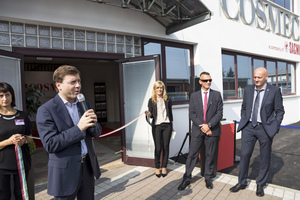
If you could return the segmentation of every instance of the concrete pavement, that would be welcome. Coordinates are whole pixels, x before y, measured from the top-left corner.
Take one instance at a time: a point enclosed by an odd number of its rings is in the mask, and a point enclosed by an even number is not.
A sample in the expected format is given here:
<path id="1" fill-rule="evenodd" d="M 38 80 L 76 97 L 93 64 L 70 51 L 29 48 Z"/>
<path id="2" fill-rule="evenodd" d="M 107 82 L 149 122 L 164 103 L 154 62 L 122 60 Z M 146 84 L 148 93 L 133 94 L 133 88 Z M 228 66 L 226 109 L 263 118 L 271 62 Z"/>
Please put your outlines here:
<path id="1" fill-rule="evenodd" d="M 164 178 L 158 178 L 154 175 L 155 169 L 150 167 L 143 167 L 123 164 L 121 160 L 120 147 L 120 137 L 113 137 L 103 138 L 99 140 L 95 140 L 95 146 L 102 174 L 100 179 L 95 182 L 95 200 L 104 199 L 120 200 L 125 199 L 150 200 L 159 199 L 163 200 L 172 199 L 202 199 L 209 200 L 213 199 L 220 200 L 269 199 L 300 200 L 300 189 L 292 189 L 292 186 L 284 187 L 279 185 L 284 182 L 288 182 L 297 185 L 299 180 L 298 175 L 299 170 L 294 163 L 298 158 L 298 154 L 292 152 L 299 152 L 297 148 L 297 144 L 299 140 L 295 140 L 299 135 L 297 131 L 285 130 L 282 129 L 280 134 L 273 144 L 274 153 L 280 152 L 286 154 L 286 158 L 280 154 L 284 161 L 284 165 L 276 173 L 290 174 L 289 180 L 282 180 L 274 176 L 270 182 L 277 184 L 268 184 L 265 189 L 265 197 L 257 197 L 255 180 L 249 180 L 249 184 L 247 188 L 237 193 L 230 193 L 229 188 L 238 183 L 238 178 L 234 173 L 237 167 L 236 163 L 228 172 L 218 173 L 213 183 L 215 188 L 208 190 L 205 186 L 205 181 L 200 174 L 200 170 L 197 166 L 193 172 L 193 178 L 191 184 L 183 191 L 178 191 L 177 188 L 182 181 L 182 177 L 185 171 L 185 165 L 178 163 L 169 163 L 168 168 L 168 175 Z M 47 154 L 43 148 L 38 148 L 36 153 L 33 156 L 33 163 L 35 178 L 35 200 L 49 200 L 54 198 L 51 196 L 47 195 L 47 166 L 48 158 Z M 255 158 L 259 151 L 255 149 L 253 163 L 256 163 Z M 285 144 L 285 146 L 289 146 L 288 150 L 284 150 L 280 144 Z M 277 162 L 273 161 L 273 168 L 277 166 Z M 236 149 L 239 151 L 239 144 Z M 294 145 L 290 144 L 294 141 Z"/>
<path id="2" fill-rule="evenodd" d="M 102 175 L 100 179 L 96 180 L 95 193 L 95 199 L 119 200 L 154 200 L 159 199 L 163 200 L 176 199 L 201 199 L 210 200 L 214 199 L 218 200 L 262 199 L 272 199 L 300 200 L 300 191 L 271 184 L 268 184 L 265 190 L 265 197 L 257 197 L 255 193 L 256 191 L 256 186 L 255 181 L 252 180 L 246 189 L 236 193 L 230 193 L 229 188 L 236 184 L 238 180 L 236 176 L 234 176 L 222 173 L 218 173 L 213 182 L 214 187 L 211 191 L 205 187 L 205 182 L 203 177 L 201 177 L 199 167 L 195 168 L 191 184 L 183 191 L 178 191 L 177 188 L 181 181 L 186 166 L 182 164 L 168 164 L 168 175 L 164 178 L 157 178 L 154 174 L 154 168 L 146 167 L 125 165 L 119 159 L 101 167 Z M 49 200 L 54 198 L 51 196 L 47 195 L 46 184 L 36 185 L 35 199 L 40 200 Z"/>

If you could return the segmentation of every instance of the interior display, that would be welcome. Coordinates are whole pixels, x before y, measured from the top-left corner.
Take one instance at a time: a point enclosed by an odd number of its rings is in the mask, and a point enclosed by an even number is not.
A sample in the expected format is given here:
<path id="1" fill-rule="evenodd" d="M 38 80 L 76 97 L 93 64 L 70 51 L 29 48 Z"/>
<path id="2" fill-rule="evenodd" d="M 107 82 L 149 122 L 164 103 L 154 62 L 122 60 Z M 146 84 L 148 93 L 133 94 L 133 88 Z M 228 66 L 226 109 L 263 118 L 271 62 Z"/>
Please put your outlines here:
<path id="1" fill-rule="evenodd" d="M 95 101 L 95 112 L 97 116 L 98 120 L 98 122 L 107 122 L 107 113 L 106 96 L 106 86 L 104 82 L 97 82 L 99 83 L 94 83 L 94 87 Z"/>

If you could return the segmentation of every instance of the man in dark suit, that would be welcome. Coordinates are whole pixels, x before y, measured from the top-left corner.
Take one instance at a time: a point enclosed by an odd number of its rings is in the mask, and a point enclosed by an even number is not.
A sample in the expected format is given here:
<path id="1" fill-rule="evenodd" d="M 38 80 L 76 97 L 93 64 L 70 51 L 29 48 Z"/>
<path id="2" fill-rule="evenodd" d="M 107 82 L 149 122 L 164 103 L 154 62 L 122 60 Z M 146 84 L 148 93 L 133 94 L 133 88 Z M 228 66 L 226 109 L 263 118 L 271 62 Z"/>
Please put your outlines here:
<path id="1" fill-rule="evenodd" d="M 213 173 L 214 165 L 218 164 L 214 162 L 214 156 L 216 152 L 216 147 L 219 141 L 221 132 L 220 121 L 223 116 L 223 103 L 222 98 L 220 92 L 210 89 L 212 80 L 210 74 L 207 72 L 201 72 L 199 83 L 201 84 L 201 90 L 198 91 L 192 94 L 190 98 L 189 111 L 189 116 L 192 122 L 192 130 L 189 151 L 188 157 L 186 163 L 186 171 L 183 177 L 183 182 L 179 185 L 178 190 L 184 190 L 190 183 L 191 178 L 191 174 L 196 164 L 199 154 L 199 150 L 201 145 L 205 144 L 205 168 L 204 175 L 207 189 L 213 189 L 212 177 L 213 179 Z"/>
<path id="2" fill-rule="evenodd" d="M 254 71 L 254 81 L 255 85 L 245 87 L 243 101 L 241 111 L 241 119 L 237 131 L 242 130 L 242 141 L 239 175 L 239 182 L 234 187 L 230 188 L 230 192 L 237 192 L 242 189 L 245 189 L 247 185 L 247 179 L 250 159 L 256 142 L 258 139 L 260 146 L 260 168 L 258 177 L 256 181 L 257 185 L 256 196 L 264 196 L 264 192 L 263 188 L 266 184 L 269 173 L 271 154 L 271 149 L 273 138 L 280 129 L 280 125 L 283 119 L 284 110 L 280 88 L 267 84 L 268 77 L 267 70 L 261 67 Z"/>
<path id="3" fill-rule="evenodd" d="M 77 198 L 79 200 L 89 200 L 94 199 L 94 191 L 95 179 L 100 177 L 100 171 L 98 161 L 94 149 L 92 137 L 98 138 L 102 132 L 101 127 L 97 122 L 97 118 L 94 112 L 88 103 L 87 106 L 89 110 L 85 112 L 76 97 L 80 92 L 81 87 L 80 72 L 73 66 L 64 65 L 55 70 L 53 77 L 58 93 L 55 97 L 44 104 L 38 109 L 37 116 L 37 128 L 44 147 L 49 154 L 48 171 L 48 182 L 47 184 L 48 194 L 54 196 L 56 200 L 69 200 Z"/>

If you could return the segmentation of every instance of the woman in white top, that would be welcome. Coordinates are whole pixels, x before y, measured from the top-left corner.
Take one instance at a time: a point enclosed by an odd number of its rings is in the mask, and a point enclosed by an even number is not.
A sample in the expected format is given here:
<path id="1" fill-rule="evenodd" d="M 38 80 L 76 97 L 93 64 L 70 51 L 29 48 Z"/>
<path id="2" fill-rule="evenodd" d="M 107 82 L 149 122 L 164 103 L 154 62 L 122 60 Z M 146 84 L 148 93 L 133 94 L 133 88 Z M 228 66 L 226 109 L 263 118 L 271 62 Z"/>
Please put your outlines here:
<path id="1" fill-rule="evenodd" d="M 173 121 L 172 108 L 172 104 L 171 99 L 169 99 L 166 93 L 165 86 L 162 81 L 156 81 L 153 86 L 152 95 L 148 103 L 148 111 L 145 111 L 145 114 L 151 118 L 153 118 L 152 123 L 152 131 L 155 147 L 155 166 L 156 170 L 155 173 L 158 178 L 161 176 L 165 177 L 167 174 L 167 169 L 166 169 L 168 161 L 169 155 L 169 148 L 170 140 L 173 128 L 172 125 Z M 163 152 L 162 156 L 162 163 L 160 163 L 161 152 Z M 162 167 L 162 171 L 160 173 L 160 167 Z"/>

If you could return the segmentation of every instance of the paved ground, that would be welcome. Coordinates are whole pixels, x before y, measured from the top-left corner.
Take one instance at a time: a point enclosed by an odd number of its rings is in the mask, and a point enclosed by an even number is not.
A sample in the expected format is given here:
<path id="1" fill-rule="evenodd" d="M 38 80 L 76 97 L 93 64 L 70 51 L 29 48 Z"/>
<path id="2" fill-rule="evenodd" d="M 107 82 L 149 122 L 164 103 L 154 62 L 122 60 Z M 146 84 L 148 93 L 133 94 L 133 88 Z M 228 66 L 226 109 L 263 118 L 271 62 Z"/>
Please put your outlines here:
<path id="1" fill-rule="evenodd" d="M 100 179 L 96 181 L 95 194 L 95 199 L 120 200 L 118 199 L 139 200 L 154 200 L 159 199 L 163 200 L 174 199 L 203 199 L 207 200 L 216 199 L 224 200 L 247 199 L 270 199 L 274 200 L 287 199 L 300 199 L 300 191 L 282 187 L 276 185 L 270 184 L 265 188 L 266 195 L 260 198 L 255 195 L 256 185 L 254 181 L 251 181 L 247 188 L 237 193 L 230 193 L 228 189 L 237 183 L 237 177 L 219 172 L 213 183 L 215 187 L 211 190 L 208 190 L 205 186 L 204 178 L 201 177 L 199 168 L 195 168 L 194 173 L 194 177 L 191 184 L 183 191 L 178 191 L 177 188 L 181 181 L 183 173 L 184 173 L 185 165 L 179 164 L 174 165 L 169 163 L 168 168 L 168 175 L 164 178 L 157 178 L 154 174 L 154 169 L 147 167 L 131 166 L 122 164 L 121 160 L 117 160 L 101 167 L 102 175 Z M 35 198 L 38 200 L 45 200 L 52 199 L 54 198 L 46 194 L 46 185 L 36 186 Z"/>
<path id="2" fill-rule="evenodd" d="M 271 159 L 270 175 L 269 176 L 267 182 L 270 183 L 290 188 L 300 190 L 300 144 L 299 146 L 300 138 L 300 129 L 295 129 L 281 128 L 279 134 L 276 135 L 273 141 Z M 258 175 L 259 165 L 260 160 L 259 143 L 257 142 L 250 162 L 249 177 L 251 179 L 256 179 Z M 234 166 L 224 170 L 220 171 L 220 172 L 238 176 L 239 164 L 237 161 Z M 241 149 L 241 141 L 237 139 L 236 148 L 236 155 L 239 156 Z M 300 127 L 300 122 L 289 125 L 291 126 Z"/>
<path id="3" fill-rule="evenodd" d="M 234 167 L 227 169 L 229 172 L 222 171 L 222 173 L 218 173 L 213 183 L 215 188 L 208 190 L 205 186 L 204 178 L 201 177 L 199 168 L 195 168 L 191 185 L 184 191 L 178 191 L 177 188 L 181 181 L 186 165 L 178 163 L 174 164 L 170 163 L 168 166 L 168 175 L 164 178 L 157 178 L 154 174 L 154 168 L 136 166 L 124 165 L 121 161 L 119 153 L 111 153 L 116 152 L 120 149 L 119 139 L 115 138 L 104 138 L 95 141 L 95 146 L 101 169 L 102 175 L 100 179 L 96 180 L 95 195 L 95 199 L 110 199 L 117 200 L 126 199 L 131 200 L 136 199 L 145 200 L 160 199 L 164 200 L 171 199 L 206 199 L 204 200 L 218 199 L 222 200 L 226 199 L 230 200 L 257 199 L 291 199 L 300 200 L 300 191 L 298 188 L 299 180 L 299 148 L 297 144 L 299 135 L 296 130 L 282 129 L 280 135 L 276 136 L 273 146 L 272 165 L 273 171 L 269 183 L 265 189 L 266 196 L 260 198 L 255 195 L 256 185 L 254 180 L 249 180 L 250 183 L 246 189 L 237 193 L 230 193 L 228 189 L 237 183 L 237 177 L 234 173 L 238 171 L 238 162 Z M 51 196 L 47 195 L 47 153 L 41 148 L 34 154 L 35 182 L 35 200 L 49 200 L 54 198 Z M 258 147 L 256 148 L 251 161 L 250 179 L 255 179 L 257 172 Z M 237 156 L 239 153 L 239 142 L 237 142 Z M 285 182 L 288 186 L 284 187 Z M 274 182 L 279 181 L 279 183 Z"/>

